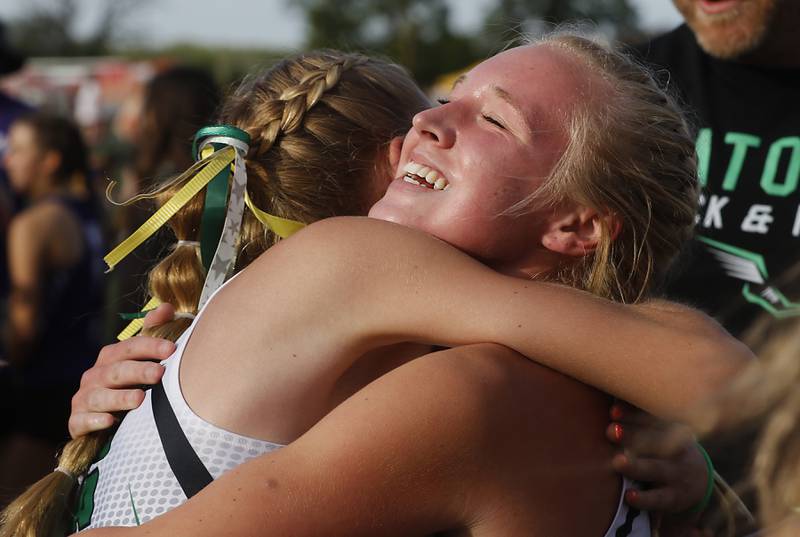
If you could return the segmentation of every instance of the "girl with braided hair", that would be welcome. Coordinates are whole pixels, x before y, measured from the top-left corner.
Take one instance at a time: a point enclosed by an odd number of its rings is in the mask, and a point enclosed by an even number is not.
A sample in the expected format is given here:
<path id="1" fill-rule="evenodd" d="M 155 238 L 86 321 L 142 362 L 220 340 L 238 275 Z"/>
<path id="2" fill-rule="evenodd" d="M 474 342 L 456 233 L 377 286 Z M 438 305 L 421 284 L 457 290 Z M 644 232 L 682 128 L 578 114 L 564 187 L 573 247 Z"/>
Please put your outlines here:
<path id="1" fill-rule="evenodd" d="M 399 158 L 397 177 L 370 214 L 416 227 L 457 245 L 462 253 L 425 234 L 373 219 L 328 219 L 271 248 L 208 303 L 167 364 L 163 385 L 194 450 L 214 478 L 250 455 L 268 452 L 209 485 L 184 507 L 155 519 L 145 529 L 163 534 L 244 533 L 263 523 L 259 533 L 325 535 L 428 534 L 445 531 L 479 534 L 600 534 L 616 509 L 610 533 L 646 532 L 646 522 L 619 505 L 619 481 L 605 469 L 609 452 L 598 441 L 608 403 L 600 392 L 523 361 L 509 349 L 495 345 L 457 346 L 483 341 L 503 342 L 515 350 L 658 413 L 678 418 L 715 383 L 728 377 L 749 353 L 702 315 L 682 307 L 644 301 L 691 227 L 694 213 L 693 148 L 681 115 L 645 73 L 624 57 L 580 38 L 555 36 L 540 44 L 511 50 L 480 64 L 454 88 L 452 102 L 416 115 Z M 247 162 L 253 204 L 283 217 L 304 221 L 302 210 L 330 188 L 327 177 L 353 181 L 337 193 L 353 204 L 370 204 L 387 181 L 383 161 L 373 152 L 368 160 L 340 166 L 331 159 L 342 149 L 351 158 L 362 156 L 355 130 L 308 124 L 315 111 L 332 118 L 337 108 L 361 101 L 345 85 L 349 74 L 363 76 L 371 91 L 365 129 L 386 100 L 386 89 L 363 69 L 375 60 L 358 59 L 349 66 L 330 66 L 321 74 L 300 78 L 308 90 L 265 97 L 251 89 L 223 109 L 223 120 L 251 133 Z M 140 496 L 144 483 L 123 466 L 141 439 L 143 453 L 157 452 L 147 487 L 168 488 L 176 481 L 159 446 L 149 449 L 153 395 L 126 417 L 98 467 L 101 481 L 106 463 L 108 488 L 84 499 L 109 522 L 136 524 L 141 508 L 164 513 L 174 502 Z M 287 199 L 269 188 L 286 174 L 281 158 L 301 156 L 300 127 L 314 142 L 322 167 L 301 161 L 312 192 Z M 243 223 L 240 268 L 275 239 L 261 227 L 251 233 Z M 540 456 L 549 466 L 577 460 L 594 485 L 584 488 L 575 474 L 541 471 Z M 384 373 L 430 350 L 430 342 L 457 347 L 401 366 L 337 408 L 338 404 Z M 574 502 L 586 507 L 581 518 L 551 516 Z M 211 503 L 237 512 L 232 516 L 199 516 Z M 254 111 L 272 112 L 271 119 L 244 121 Z M 553 432 L 544 442 L 530 417 Z M 548 84 L 529 84 L 532 71 Z M 220 355 L 236 361 L 234 369 L 220 362 Z M 544 283 L 534 279 L 565 283 L 580 289 Z M 198 435 L 211 441 L 201 449 Z M 592 133 L 608 132 L 601 142 Z"/>
<path id="2" fill-rule="evenodd" d="M 248 193 L 256 207 L 268 207 L 272 215 L 308 222 L 339 215 L 365 214 L 386 188 L 371 178 L 392 176 L 387 153 L 390 142 L 407 130 L 415 113 L 430 107 L 430 101 L 400 66 L 360 55 L 321 50 L 285 59 L 261 74 L 248 77 L 224 103 L 219 121 L 240 127 L 252 135 L 247 161 Z M 190 324 L 188 317 L 196 312 L 206 274 L 197 252 L 204 198 L 201 192 L 168 222 L 177 240 L 175 248 L 148 274 L 151 295 L 171 304 L 183 315 L 150 331 L 153 335 L 175 340 Z M 74 480 L 69 476 L 84 473 L 110 436 L 103 432 L 69 441 L 60 455 L 58 468 L 15 501 L 3 514 L 1 535 L 46 535 L 64 523 L 63 513 L 70 510 Z M 236 271 L 241 270 L 281 238 L 250 212 L 244 213 L 239 241 Z M 170 199 L 183 185 L 169 185 L 156 194 L 159 203 Z"/>

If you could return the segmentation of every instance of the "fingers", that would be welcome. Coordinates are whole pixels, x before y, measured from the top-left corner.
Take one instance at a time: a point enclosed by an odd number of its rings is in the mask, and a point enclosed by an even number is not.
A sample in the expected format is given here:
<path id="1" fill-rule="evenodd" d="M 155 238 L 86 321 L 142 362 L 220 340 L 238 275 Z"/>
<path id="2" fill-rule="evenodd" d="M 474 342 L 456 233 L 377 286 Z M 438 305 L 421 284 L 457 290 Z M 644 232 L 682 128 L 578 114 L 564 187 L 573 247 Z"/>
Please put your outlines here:
<path id="1" fill-rule="evenodd" d="M 624 499 L 626 504 L 641 510 L 671 514 L 679 514 L 684 513 L 695 504 L 682 497 L 674 487 L 659 487 L 646 490 L 630 490 L 626 491 Z"/>
<path id="2" fill-rule="evenodd" d="M 79 410 L 83 413 L 106 413 L 131 410 L 138 407 L 144 399 L 144 390 L 140 389 L 127 389 L 123 390 L 102 388 L 96 388 L 87 394 L 85 405 Z"/>
<path id="3" fill-rule="evenodd" d="M 651 482 L 664 483 L 673 481 L 676 477 L 674 475 L 675 465 L 661 459 L 642 458 L 636 457 L 628 453 L 618 453 L 612 459 L 612 465 L 615 470 L 636 481 L 643 482 Z"/>
<path id="4" fill-rule="evenodd" d="M 707 473 L 704 459 L 697 449 L 690 431 L 687 427 L 668 423 L 651 417 L 635 408 L 623 403 L 615 403 L 609 412 L 613 420 L 605 431 L 609 440 L 623 449 L 611 459 L 614 469 L 632 480 L 651 484 L 651 488 L 644 490 L 634 490 L 626 492 L 626 502 L 639 509 L 677 513 L 690 508 L 702 499 L 707 481 Z"/>
<path id="5" fill-rule="evenodd" d="M 140 389 L 119 389 L 124 387 L 155 384 L 163 375 L 164 368 L 160 364 L 128 360 L 95 366 L 83 374 L 79 391 L 73 397 L 71 403 L 71 414 L 69 420 L 69 430 L 72 438 L 94 431 L 109 427 L 114 423 L 114 418 L 108 413 L 128 410 L 138 407 L 144 398 L 144 391 Z"/>
<path id="6" fill-rule="evenodd" d="M 135 361 L 139 359 L 148 359 L 143 357 L 138 357 L 134 359 L 129 359 L 114 362 L 103 365 L 97 365 L 87 371 L 82 375 L 79 393 L 85 390 L 99 387 L 108 388 L 118 388 L 142 385 L 149 385 L 157 383 L 163 374 L 163 368 L 160 364 L 149 361 Z"/>
<path id="7" fill-rule="evenodd" d="M 612 421 L 639 424 L 652 424 L 661 422 L 657 418 L 624 401 L 618 400 L 610 407 L 609 413 Z"/>
<path id="8" fill-rule="evenodd" d="M 162 339 L 143 336 L 138 336 L 121 342 L 103 347 L 100 352 L 95 365 L 104 365 L 123 360 L 162 360 L 167 358 L 175 349 L 175 344 L 170 341 Z"/>
<path id="9" fill-rule="evenodd" d="M 117 420 L 111 413 L 133 409 L 140 405 L 144 397 L 143 389 L 129 389 L 134 386 L 155 384 L 162 378 L 164 369 L 158 362 L 169 357 L 175 349 L 174 343 L 166 340 L 150 337 L 140 336 L 101 348 L 95 365 L 82 374 L 79 391 L 72 397 L 71 412 L 68 425 L 72 438 L 109 427 Z M 165 304 L 149 314 L 151 326 L 158 324 L 175 315 L 171 305 Z"/>
<path id="10" fill-rule="evenodd" d="M 87 387 L 79 390 L 73 397 L 71 403 L 71 412 L 70 421 L 74 417 L 96 413 L 107 413 L 131 410 L 139 406 L 144 398 L 144 391 L 138 388 L 126 389 L 111 389 L 103 387 Z M 79 426 L 83 428 L 84 424 Z"/>
<path id="11" fill-rule="evenodd" d="M 155 309 L 147 313 L 144 319 L 144 328 L 152 328 L 174 320 L 175 316 L 175 311 L 173 306 L 168 303 L 162 303 Z"/>
<path id="12" fill-rule="evenodd" d="M 629 505 L 637 508 L 641 510 L 652 511 L 672 511 L 674 506 L 681 503 L 675 494 L 675 490 L 670 488 L 657 488 L 648 490 L 628 490 L 625 494 L 625 502 Z"/>
<path id="13" fill-rule="evenodd" d="M 92 432 L 106 429 L 112 426 L 116 420 L 112 414 L 106 413 L 82 413 L 80 414 L 72 414 L 69 419 L 68 424 L 68 428 L 71 438 L 74 439 Z"/>
<path id="14" fill-rule="evenodd" d="M 630 492 L 625 501 L 638 508 L 673 513 L 680 513 L 698 504 L 703 497 L 708 480 L 708 476 L 704 460 L 696 447 L 693 445 L 678 456 L 669 458 L 638 457 L 629 451 L 616 454 L 612 459 L 612 468 L 632 480 L 651 484 L 652 489 Z"/>
<path id="15" fill-rule="evenodd" d="M 636 424 L 628 422 L 611 422 L 606 429 L 606 436 L 611 442 L 621 446 L 639 456 L 652 457 L 673 457 L 680 454 L 689 446 L 693 444 L 693 438 L 687 427 L 674 425 L 644 424 Z"/>
<path id="16" fill-rule="evenodd" d="M 140 389 L 113 389 L 98 387 L 100 388 L 81 388 L 72 398 L 71 413 L 68 423 L 68 427 L 70 434 L 73 438 L 110 427 L 115 423 L 116 419 L 110 412 L 126 411 L 136 408 L 144 401 L 144 391 Z"/>

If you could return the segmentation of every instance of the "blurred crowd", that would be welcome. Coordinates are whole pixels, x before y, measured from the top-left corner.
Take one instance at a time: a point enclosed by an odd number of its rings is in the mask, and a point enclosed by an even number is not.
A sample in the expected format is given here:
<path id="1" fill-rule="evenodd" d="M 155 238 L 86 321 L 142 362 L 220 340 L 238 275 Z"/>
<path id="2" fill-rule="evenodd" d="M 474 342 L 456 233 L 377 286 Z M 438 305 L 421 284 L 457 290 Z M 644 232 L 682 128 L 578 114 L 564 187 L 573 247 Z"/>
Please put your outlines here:
<path id="1" fill-rule="evenodd" d="M 70 400 L 83 372 L 126 323 L 117 313 L 138 312 L 146 299 L 144 276 L 175 240 L 160 235 L 107 276 L 102 256 L 149 217 L 153 201 L 147 197 L 127 206 L 110 203 L 154 191 L 159 182 L 191 166 L 190 141 L 196 129 L 212 121 L 221 94 L 210 74 L 200 69 L 164 63 L 137 64 L 136 75 L 110 110 L 99 81 L 91 76 L 66 97 L 28 101 L 18 81 L 0 93 L 0 312 L 4 335 L 0 348 L 0 407 L 7 418 L 0 427 L 0 494 L 11 495 L 53 468 L 53 454 L 66 439 Z M 797 197 L 800 174 L 800 42 L 793 25 L 800 22 L 800 7 L 785 7 L 781 18 L 773 15 L 780 0 L 758 0 L 745 9 L 745 18 L 731 32 L 697 11 L 693 0 L 674 0 L 688 24 L 635 50 L 661 73 L 688 107 L 698 129 L 697 148 L 699 179 L 704 187 L 696 238 L 667 294 L 704 309 L 751 347 L 765 367 L 747 373 L 739 384 L 723 392 L 720 403 L 703 420 L 713 459 L 723 477 L 734 483 L 748 483 L 740 492 L 750 506 L 757 490 L 764 521 L 778 526 L 792 510 L 800 509 L 800 391 L 795 389 L 800 376 L 800 276 L 800 204 Z M 20 72 L 26 60 L 8 44 L 0 27 L 0 78 Z M 120 183 L 107 194 L 108 177 Z"/>
<path id="2" fill-rule="evenodd" d="M 0 430 L 0 485 L 5 493 L 22 488 L 51 469 L 55 452 L 68 436 L 66 427 L 71 395 L 77 390 L 82 372 L 92 364 L 103 344 L 110 343 L 127 322 L 117 314 L 139 312 L 146 298 L 145 274 L 164 253 L 167 242 L 159 235 L 112 274 L 104 275 L 103 254 L 143 223 L 153 210 L 151 199 L 128 205 L 115 205 L 111 200 L 125 200 L 152 190 L 158 182 L 192 165 L 189 143 L 195 131 L 211 119 L 219 100 L 218 86 L 206 70 L 168 64 L 135 66 L 135 76 L 126 76 L 123 95 L 108 97 L 92 72 L 70 90 L 51 85 L 51 93 L 27 90 L 20 81 L 26 58 L 10 47 L 0 27 L 0 76 L 11 78 L 10 91 L 0 93 L 0 151 L 4 155 L 0 167 L 0 309 L 4 336 L 0 345 L 0 400 L 4 414 L 11 417 Z M 113 192 L 105 193 L 111 177 L 119 183 Z"/>

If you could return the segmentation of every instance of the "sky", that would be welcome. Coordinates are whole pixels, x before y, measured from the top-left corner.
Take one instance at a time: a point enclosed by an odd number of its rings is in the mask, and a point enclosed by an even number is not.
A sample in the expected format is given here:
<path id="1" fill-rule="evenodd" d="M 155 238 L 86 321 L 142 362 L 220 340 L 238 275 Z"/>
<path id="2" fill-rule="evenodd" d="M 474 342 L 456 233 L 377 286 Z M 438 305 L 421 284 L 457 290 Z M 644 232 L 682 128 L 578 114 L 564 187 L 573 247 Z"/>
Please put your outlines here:
<path id="1" fill-rule="evenodd" d="M 125 28 L 129 38 L 156 47 L 181 42 L 202 42 L 234 47 L 257 47 L 298 48 L 303 41 L 305 30 L 300 10 L 290 7 L 292 0 L 227 0 L 217 3 L 200 0 L 149 0 L 126 19 Z M 670 0 L 630 0 L 638 10 L 644 27 L 653 30 L 665 30 L 676 26 L 681 19 Z M 453 24 L 456 29 L 469 31 L 476 28 L 485 13 L 496 0 L 447 0 L 452 8 Z M 92 28 L 102 3 L 115 0 L 76 0 L 81 7 L 77 30 Z M 9 19 L 22 12 L 32 3 L 46 4 L 49 0 L 0 0 L 0 18 Z M 199 4 L 216 5 L 216 9 L 198 9 Z"/>

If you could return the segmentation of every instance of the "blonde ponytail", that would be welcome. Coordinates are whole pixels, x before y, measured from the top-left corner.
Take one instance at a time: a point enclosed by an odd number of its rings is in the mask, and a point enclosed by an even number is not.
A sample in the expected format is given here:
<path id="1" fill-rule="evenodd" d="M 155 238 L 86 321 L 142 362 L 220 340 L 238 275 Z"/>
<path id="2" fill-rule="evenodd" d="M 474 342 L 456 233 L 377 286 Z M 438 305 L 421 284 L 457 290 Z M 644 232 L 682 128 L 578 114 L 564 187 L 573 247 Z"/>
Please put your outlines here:
<path id="1" fill-rule="evenodd" d="M 59 534 L 67 534 L 71 532 L 70 508 L 74 500 L 74 493 L 77 488 L 76 477 L 86 472 L 96 455 L 111 435 L 111 431 L 98 431 L 68 442 L 58 457 L 57 469 L 34 484 L 5 508 L 0 515 L 0 537 L 49 537 Z"/>

